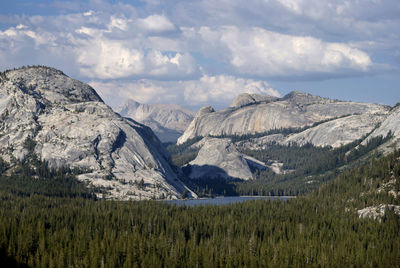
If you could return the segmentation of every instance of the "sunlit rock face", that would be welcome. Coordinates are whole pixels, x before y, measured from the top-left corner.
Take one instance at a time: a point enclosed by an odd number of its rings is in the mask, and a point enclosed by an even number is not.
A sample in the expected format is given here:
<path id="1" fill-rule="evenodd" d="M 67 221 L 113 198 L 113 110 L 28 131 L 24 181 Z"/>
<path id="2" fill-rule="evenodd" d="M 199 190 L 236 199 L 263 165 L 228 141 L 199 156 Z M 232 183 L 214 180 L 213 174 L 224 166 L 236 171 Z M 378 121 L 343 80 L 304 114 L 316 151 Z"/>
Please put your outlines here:
<path id="1" fill-rule="evenodd" d="M 364 145 L 372 138 L 380 136 L 385 136 L 389 133 L 393 135 L 393 138 L 386 144 L 386 148 L 382 148 L 383 150 L 387 152 L 391 152 L 392 151 L 394 147 L 396 147 L 400 146 L 400 105 L 396 105 L 398 106 L 392 108 L 391 110 L 385 118 L 381 123 L 371 134 L 363 143 Z"/>
<path id="2" fill-rule="evenodd" d="M 345 145 L 363 137 L 369 133 L 385 118 L 385 114 L 376 114 L 366 113 L 364 114 L 360 114 L 352 115 L 341 118 L 324 123 L 296 134 L 290 135 L 281 143 L 285 144 L 294 143 L 301 145 L 308 143 L 321 147 L 328 146 L 335 148 Z"/>
<path id="3" fill-rule="evenodd" d="M 175 142 L 183 133 L 195 116 L 195 112 L 192 111 L 175 104 L 143 104 L 132 100 L 128 100 L 114 110 L 122 116 L 127 117 L 149 126 L 162 142 Z"/>
<path id="4" fill-rule="evenodd" d="M 189 178 L 194 179 L 202 179 L 207 178 L 211 179 L 215 178 L 248 180 L 252 178 L 252 169 L 266 169 L 266 166 L 261 162 L 255 159 L 245 155 L 239 152 L 229 139 L 208 138 L 204 138 L 204 142 L 196 158 L 190 162 Z"/>
<path id="5" fill-rule="evenodd" d="M 294 128 L 302 128 L 326 120 L 338 121 L 326 123 L 323 128 L 316 129 L 289 139 L 300 143 L 311 142 L 318 146 L 327 145 L 339 146 L 355 140 L 372 131 L 376 124 L 383 120 L 390 108 L 386 106 L 377 104 L 338 101 L 299 92 L 292 92 L 282 98 L 267 96 L 263 98 L 247 94 L 241 95 L 235 100 L 229 108 L 219 111 L 215 111 L 209 107 L 199 111 L 184 133 L 178 140 L 179 145 L 190 139 L 200 136 L 214 136 L 235 134 L 239 135 L 264 132 L 275 129 Z"/>
<path id="6" fill-rule="evenodd" d="M 191 178 L 212 177 L 213 172 L 221 177 L 230 178 L 235 177 L 244 180 L 251 178 L 252 171 L 245 160 L 247 156 L 239 153 L 248 150 L 267 150 L 271 143 L 285 145 L 296 144 L 300 146 L 311 144 L 315 146 L 337 148 L 359 140 L 364 140 L 363 144 L 367 143 L 370 137 L 385 136 L 391 131 L 395 137 L 385 144 L 391 144 L 400 138 L 399 107 L 392 108 L 384 105 L 333 100 L 299 92 L 292 92 L 282 98 L 252 94 L 240 94 L 227 109 L 216 111 L 210 106 L 202 108 L 197 114 L 184 133 L 178 140 L 179 145 L 193 138 L 200 137 L 205 137 L 191 146 L 200 149 L 199 153 L 196 159 L 192 161 Z M 266 163 L 260 163 L 277 173 L 281 172 L 277 167 L 276 159 L 271 159 Z M 230 135 L 257 134 L 257 136 L 249 136 L 238 139 L 233 138 L 234 143 L 229 139 Z"/>
<path id="7" fill-rule="evenodd" d="M 372 206 L 357 210 L 357 214 L 359 215 L 359 218 L 370 218 L 372 219 L 381 221 L 387 210 L 392 210 L 395 214 L 400 215 L 400 206 L 396 205 L 386 204 L 381 204 L 377 206 Z"/>
<path id="8" fill-rule="evenodd" d="M 135 121 L 122 118 L 103 102 L 94 89 L 83 83 L 68 77 L 60 71 L 45 67 L 30 67 L 8 71 L 1 73 L 0 88 L 0 142 L 1 148 L 0 155 L 10 162 L 13 158 L 23 159 L 28 151 L 23 146 L 28 137 L 36 143 L 34 150 L 41 159 L 45 160 L 53 167 L 68 166 L 86 171 L 77 178 L 87 181 L 94 186 L 103 186 L 109 190 L 105 197 L 120 199 L 178 198 L 184 190 L 188 190 L 179 179 L 171 167 L 169 155 L 151 129 Z"/>

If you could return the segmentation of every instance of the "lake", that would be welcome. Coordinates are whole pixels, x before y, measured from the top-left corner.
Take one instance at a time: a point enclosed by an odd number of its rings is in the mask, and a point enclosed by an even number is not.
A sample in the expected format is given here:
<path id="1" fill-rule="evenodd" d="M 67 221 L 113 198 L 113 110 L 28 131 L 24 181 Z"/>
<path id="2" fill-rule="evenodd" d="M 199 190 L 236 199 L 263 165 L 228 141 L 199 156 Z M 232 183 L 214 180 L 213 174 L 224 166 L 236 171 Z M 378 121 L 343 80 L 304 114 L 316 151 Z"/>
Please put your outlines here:
<path id="1" fill-rule="evenodd" d="M 293 197 L 265 196 L 232 196 L 228 197 L 224 197 L 208 198 L 194 199 L 176 200 L 172 200 L 164 201 L 170 204 L 185 205 L 185 206 L 210 205 L 223 205 L 228 204 L 248 201 L 253 200 L 286 200 Z"/>

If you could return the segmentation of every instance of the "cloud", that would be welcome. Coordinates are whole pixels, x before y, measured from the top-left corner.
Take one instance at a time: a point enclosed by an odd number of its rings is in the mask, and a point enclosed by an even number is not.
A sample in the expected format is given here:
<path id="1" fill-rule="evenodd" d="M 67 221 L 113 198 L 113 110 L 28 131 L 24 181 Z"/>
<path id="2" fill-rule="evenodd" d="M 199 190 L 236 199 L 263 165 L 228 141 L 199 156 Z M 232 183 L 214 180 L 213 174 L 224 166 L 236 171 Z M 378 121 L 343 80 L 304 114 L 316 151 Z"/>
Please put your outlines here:
<path id="1" fill-rule="evenodd" d="M 199 72 L 197 64 L 193 57 L 188 53 L 164 52 L 157 50 L 149 49 L 151 50 L 138 49 L 124 41 L 118 41 L 100 37 L 100 38 L 91 39 L 82 41 L 82 44 L 75 49 L 80 70 L 82 75 L 90 78 L 105 79 L 130 78 L 145 77 L 163 79 L 176 79 L 194 76 Z"/>
<path id="2" fill-rule="evenodd" d="M 274 96 L 280 96 L 279 92 L 273 88 L 265 81 L 241 78 L 227 75 L 210 76 L 204 75 L 199 80 L 176 81 L 158 81 L 143 79 L 135 81 L 110 81 L 106 82 L 100 81 L 93 81 L 89 84 L 94 87 L 108 104 L 112 106 L 117 106 L 125 100 L 130 99 L 145 103 L 185 103 L 187 107 L 196 108 L 212 103 L 216 105 L 220 108 L 228 106 L 236 96 L 242 93 L 251 93 L 266 94 Z"/>
<path id="3" fill-rule="evenodd" d="M 215 104 L 224 107 L 240 92 L 269 93 L 274 94 L 273 89 L 263 80 L 274 81 L 311 81 L 342 77 L 354 77 L 362 75 L 381 74 L 398 67 L 398 56 L 400 37 L 397 33 L 400 25 L 398 0 L 366 0 L 362 3 L 358 0 L 251 0 L 245 3 L 239 0 L 199 0 L 191 1 L 175 0 L 171 1 L 143 0 L 126 4 L 116 1 L 96 0 L 84 1 L 73 0 L 49 2 L 45 14 L 53 8 L 52 15 L 0 15 L 0 70 L 24 65 L 41 64 L 56 67 L 75 78 L 95 83 L 106 92 L 110 103 L 119 101 L 123 97 L 132 97 L 144 102 L 186 102 L 193 106 Z M 113 100 L 113 89 L 118 91 Z"/>
<path id="4" fill-rule="evenodd" d="M 171 31 L 175 30 L 175 27 L 171 21 L 166 17 L 161 15 L 156 14 L 147 17 L 143 19 L 139 19 L 138 22 L 139 26 L 148 31 L 161 32 L 167 31 Z"/>
<path id="5" fill-rule="evenodd" d="M 367 53 L 346 43 L 335 43 L 325 42 L 319 39 L 308 36 L 296 36 L 278 33 L 255 27 L 251 28 L 240 28 L 233 26 L 226 26 L 213 28 L 207 27 L 201 27 L 197 32 L 195 37 L 208 44 L 207 49 L 203 51 L 207 54 L 209 50 L 214 51 L 223 51 L 218 55 L 226 57 L 225 61 L 229 62 L 236 72 L 242 75 L 259 76 L 259 77 L 270 76 L 296 76 L 322 74 L 327 75 L 347 75 L 352 72 L 355 74 L 362 72 L 368 72 L 374 64 Z"/>
<path id="6" fill-rule="evenodd" d="M 87 41 L 85 45 L 76 48 L 77 60 L 80 66 L 81 74 L 87 77 L 107 79 L 116 78 L 121 78 L 144 72 L 144 65 L 143 60 L 144 56 L 142 52 L 136 49 L 130 49 L 123 46 L 120 42 L 98 38 Z"/>
<path id="7" fill-rule="evenodd" d="M 357 0 L 348 0 L 344 1 L 340 0 L 277 0 L 285 9 L 294 14 L 303 16 L 314 19 L 333 20 L 341 17 L 353 20 L 364 21 L 371 21 L 384 20 L 397 17 L 396 14 L 400 9 L 397 0 L 364 0 L 362 3 Z"/>
<path id="8" fill-rule="evenodd" d="M 27 22 L 0 32 L 0 48 L 5 47 L 0 52 L 6 54 L 17 54 L 19 50 L 31 55 L 25 59 L 27 65 L 36 64 L 46 64 L 53 63 L 54 57 L 60 60 L 59 65 L 54 66 L 64 69 L 67 62 L 71 69 L 80 70 L 72 74 L 81 77 L 101 79 L 109 79 L 128 78 L 135 79 L 142 78 L 165 79 L 192 79 L 200 76 L 200 70 L 198 64 L 188 51 L 179 51 L 179 45 L 175 49 L 170 46 L 151 46 L 157 41 L 169 39 L 163 36 L 163 32 L 175 30 L 174 26 L 165 16 L 157 15 L 148 16 L 143 19 L 135 17 L 127 17 L 123 14 L 116 14 L 106 15 L 98 12 L 88 11 L 83 13 L 57 16 L 53 18 L 37 16 L 28 18 Z M 3 62 L 5 68 L 13 67 L 21 62 L 12 57 L 7 57 L 7 62 Z M 58 58 L 64 54 L 69 57 L 64 59 Z"/>
<path id="9" fill-rule="evenodd" d="M 375 61 L 374 51 L 379 50 L 386 54 L 390 43 L 390 49 L 398 49 L 397 42 L 386 42 L 389 34 L 384 27 L 394 30 L 399 24 L 388 7 L 392 2 L 379 9 L 374 1 L 367 1 L 365 7 L 354 1 L 339 1 L 289 0 L 269 1 L 253 0 L 251 5 L 245 5 L 240 1 L 204 0 L 189 3 L 185 1 L 173 1 L 170 5 L 147 3 L 145 9 L 120 3 L 113 5 L 104 1 L 91 1 L 84 6 L 90 8 L 77 13 L 50 16 L 22 16 L 17 26 L 9 28 L 0 33 L 0 48 L 6 48 L 0 53 L 15 55 L 20 51 L 32 55 L 25 60 L 25 64 L 33 64 L 32 59 L 41 64 L 57 63 L 55 67 L 72 70 L 72 75 L 89 79 L 139 79 L 143 78 L 159 80 L 190 80 L 199 78 L 204 74 L 212 75 L 225 74 L 248 77 L 311 80 L 347 76 L 356 76 L 370 73 L 379 66 Z M 22 62 L 22 56 L 17 60 L 7 56 L 7 62 L 0 63 L 1 67 L 14 66 Z M 362 39 L 359 32 L 364 36 L 379 35 L 385 32 L 387 36 L 379 40 Z M 340 40 L 347 36 L 356 36 L 358 40 L 335 41 L 338 35 Z M 326 40 L 325 35 L 330 32 L 335 33 Z M 322 31 L 325 36 L 317 37 Z M 265 20 L 259 20 L 262 13 Z M 199 11 L 200 17 L 193 13 Z M 378 11 L 382 9 L 389 13 Z M 370 44 L 366 49 L 364 44 Z M 250 23 L 258 26 L 246 25 Z"/>
<path id="10" fill-rule="evenodd" d="M 357 26 L 361 24 L 368 24 L 374 28 L 378 25 L 390 25 L 394 23 L 398 26 L 400 23 L 399 18 L 400 6 L 397 0 L 366 0 L 362 1 L 356 0 L 275 0 L 250 0 L 245 4 L 240 0 L 200 0 L 202 1 L 180 2 L 167 8 L 167 14 L 172 14 L 178 10 L 184 10 L 184 14 L 180 15 L 180 19 L 185 21 L 186 26 L 198 27 L 205 26 L 212 27 L 224 25 L 249 26 L 264 28 L 273 31 L 295 35 L 299 33 L 318 37 L 327 36 L 331 39 L 346 40 L 356 40 L 370 36 L 370 29 Z M 390 30 L 382 28 L 382 31 L 377 32 L 373 31 L 374 37 L 392 34 L 394 29 L 390 26 Z"/>
<path id="11" fill-rule="evenodd" d="M 279 96 L 279 92 L 271 87 L 266 81 L 238 78 L 232 76 L 222 75 L 216 76 L 203 76 L 200 80 L 183 82 L 184 88 L 184 93 L 185 101 L 196 104 L 204 105 L 208 103 L 230 103 L 235 97 L 241 93 L 252 93 L 267 94 L 275 96 Z"/>

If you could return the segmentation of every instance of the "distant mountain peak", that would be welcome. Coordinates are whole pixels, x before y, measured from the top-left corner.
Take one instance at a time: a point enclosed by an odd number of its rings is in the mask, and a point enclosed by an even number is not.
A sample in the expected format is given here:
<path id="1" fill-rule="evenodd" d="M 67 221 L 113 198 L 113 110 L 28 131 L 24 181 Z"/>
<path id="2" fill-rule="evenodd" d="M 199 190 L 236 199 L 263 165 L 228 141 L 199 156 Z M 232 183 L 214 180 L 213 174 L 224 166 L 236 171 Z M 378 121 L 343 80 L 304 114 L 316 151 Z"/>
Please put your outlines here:
<path id="1" fill-rule="evenodd" d="M 176 104 L 146 104 L 140 103 L 132 99 L 128 99 L 120 106 L 114 109 L 122 116 L 127 117 L 142 123 L 150 127 L 163 142 L 175 142 L 177 139 L 191 122 L 196 112 L 194 112 Z"/>

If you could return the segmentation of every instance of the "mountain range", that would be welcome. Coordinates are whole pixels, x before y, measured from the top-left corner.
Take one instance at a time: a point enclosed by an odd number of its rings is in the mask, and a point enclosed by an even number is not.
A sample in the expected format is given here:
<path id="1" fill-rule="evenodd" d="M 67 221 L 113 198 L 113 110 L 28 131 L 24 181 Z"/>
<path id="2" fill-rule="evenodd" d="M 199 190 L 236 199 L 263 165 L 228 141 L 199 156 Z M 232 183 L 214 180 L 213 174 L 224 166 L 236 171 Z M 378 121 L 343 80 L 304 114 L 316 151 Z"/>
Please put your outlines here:
<path id="1" fill-rule="evenodd" d="M 106 105 L 94 89 L 88 85 L 73 79 L 56 69 L 40 66 L 34 66 L 5 71 L 0 74 L 0 157 L 10 163 L 24 159 L 32 152 L 52 168 L 69 167 L 79 170 L 78 179 L 103 190 L 103 197 L 123 200 L 136 199 L 175 199 L 183 196 L 197 197 L 192 188 L 204 179 L 221 178 L 228 181 L 233 180 L 253 182 L 261 172 L 272 172 L 283 176 L 294 171 L 289 160 L 285 164 L 278 154 L 266 157 L 269 149 L 289 150 L 310 146 L 322 155 L 336 149 L 345 150 L 336 161 L 340 162 L 355 150 L 366 147 L 377 138 L 384 137 L 374 150 L 386 153 L 400 145 L 400 106 L 391 107 L 386 105 L 333 100 L 295 91 L 281 98 L 266 95 L 240 94 L 228 108 L 216 112 L 211 106 L 202 107 L 196 114 L 178 105 L 144 104 L 129 100 L 114 111 Z M 171 150 L 173 159 L 160 140 L 174 141 L 181 133 L 176 146 Z M 311 179 L 303 179 L 302 185 L 311 184 Z M 181 159 L 179 164 L 175 161 L 177 157 Z M 254 157 L 264 153 L 263 157 Z"/>
<path id="2" fill-rule="evenodd" d="M 322 127 L 325 135 L 329 133 L 332 137 L 322 138 L 317 128 L 310 134 L 304 133 L 295 137 L 289 137 L 295 142 L 311 142 L 317 146 L 328 145 L 338 146 L 352 141 L 370 132 L 377 124 L 385 119 L 391 108 L 385 105 L 339 101 L 294 91 L 281 98 L 251 94 L 240 94 L 233 102 L 230 107 L 216 112 L 212 107 L 205 107 L 200 110 L 184 133 L 178 140 L 178 145 L 199 136 L 240 135 L 265 132 L 276 129 L 311 127 L 314 124 L 329 121 Z M 340 132 L 335 137 L 336 131 Z"/>
<path id="3" fill-rule="evenodd" d="M 193 179 L 197 179 L 202 176 L 208 178 L 226 178 L 248 180 L 253 178 L 254 170 L 263 170 L 266 166 L 276 174 L 291 172 L 280 160 L 271 158 L 266 162 L 256 165 L 245 153 L 258 154 L 263 151 L 267 154 L 271 147 L 283 146 L 288 148 L 292 145 L 300 146 L 309 145 L 319 148 L 343 148 L 354 143 L 354 147 L 346 148 L 348 154 L 362 146 L 366 147 L 371 141 L 380 137 L 384 139 L 376 150 L 384 152 L 391 152 L 396 146 L 400 145 L 400 106 L 392 107 L 379 104 L 333 100 L 294 91 L 281 98 L 254 94 L 240 94 L 228 108 L 216 112 L 211 106 L 201 108 L 182 136 L 178 140 L 178 145 L 191 148 L 197 148 L 198 154 L 185 166 L 188 176 Z"/>
<path id="4" fill-rule="evenodd" d="M 194 112 L 176 104 L 143 104 L 131 99 L 126 101 L 114 110 L 122 116 L 130 118 L 147 126 L 149 126 L 162 142 L 174 142 L 181 136 L 195 116 L 195 112 Z"/>
<path id="5" fill-rule="evenodd" d="M 180 138 L 179 144 L 162 144 L 151 128 L 123 115 L 129 115 L 129 107 L 135 106 L 133 115 L 150 125 L 158 118 L 171 129 L 178 128 L 182 118 L 172 116 L 181 108 L 171 110 L 171 105 L 159 105 L 155 108 L 131 101 L 117 113 L 107 106 L 93 88 L 52 68 L 37 66 L 0 72 L 0 262 L 3 267 L 104 267 L 143 267 L 284 266 L 360 266 L 395 267 L 399 263 L 400 167 L 400 150 L 395 150 L 400 144 L 400 104 L 393 107 L 377 104 L 345 102 L 294 92 L 280 98 L 265 95 L 245 94 L 238 96 L 228 108 L 218 111 L 209 106 L 201 108 Z M 200 202 L 212 201 L 214 205 L 191 207 L 197 200 L 181 200 L 169 202 L 124 202 L 134 200 L 210 197 L 225 196 Z M 221 200 L 240 200 L 259 199 L 240 203 L 222 205 Z"/>

